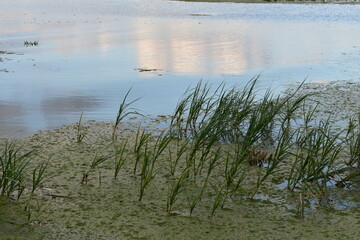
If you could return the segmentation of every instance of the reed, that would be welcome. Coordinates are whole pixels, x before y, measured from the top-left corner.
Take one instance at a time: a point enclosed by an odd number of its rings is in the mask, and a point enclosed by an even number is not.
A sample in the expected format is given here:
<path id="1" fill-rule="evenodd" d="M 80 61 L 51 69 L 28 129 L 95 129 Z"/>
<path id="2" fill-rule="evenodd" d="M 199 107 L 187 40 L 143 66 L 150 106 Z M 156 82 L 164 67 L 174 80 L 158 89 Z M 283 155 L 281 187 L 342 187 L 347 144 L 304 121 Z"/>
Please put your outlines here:
<path id="1" fill-rule="evenodd" d="M 212 151 L 209 157 L 209 162 L 205 179 L 201 182 L 203 182 L 199 192 L 196 194 L 195 195 L 193 198 L 189 197 L 188 198 L 189 207 L 190 211 L 189 210 L 190 215 L 192 214 L 196 206 L 201 200 L 209 182 L 210 177 L 215 167 L 219 165 L 219 161 L 221 157 L 221 147 L 219 147 L 214 151 Z"/>
<path id="2" fill-rule="evenodd" d="M 234 155 L 230 152 L 226 153 L 225 167 L 224 174 L 225 180 L 224 187 L 221 188 L 225 188 L 227 192 L 231 192 L 234 193 L 240 186 L 243 181 L 247 175 L 248 171 L 247 170 L 246 159 L 248 158 L 247 151 L 245 151 L 245 152 L 241 150 L 241 146 L 237 145 L 235 145 Z"/>
<path id="3" fill-rule="evenodd" d="M 184 191 L 184 187 L 188 180 L 189 172 L 190 169 L 189 168 L 185 168 L 182 172 L 180 176 L 174 181 L 169 189 L 167 197 L 167 214 L 170 215 L 171 215 L 173 208 L 173 206 L 178 199 L 179 194 L 183 192 Z"/>
<path id="4" fill-rule="evenodd" d="M 148 144 L 146 143 L 143 155 L 143 158 L 141 172 L 140 176 L 141 176 L 140 188 L 139 201 L 142 201 L 143 195 L 144 197 L 144 192 L 149 183 L 153 180 L 156 174 L 154 170 L 155 163 L 155 159 L 153 156 L 153 152 L 151 152 L 148 148 Z"/>
<path id="5" fill-rule="evenodd" d="M 301 137 L 303 139 L 302 143 L 294 154 L 295 159 L 288 178 L 288 188 L 293 191 L 296 188 L 301 188 L 301 186 L 312 186 L 325 195 L 327 188 L 327 184 L 330 174 L 337 168 L 336 164 L 336 160 L 343 149 L 343 147 L 338 139 L 341 133 L 333 134 L 328 120 L 327 122 L 320 122 L 318 126 L 310 130 L 306 135 Z"/>
<path id="6" fill-rule="evenodd" d="M 132 88 L 130 88 L 125 95 L 119 107 L 115 122 L 113 129 L 112 138 L 115 139 L 116 137 L 116 132 L 118 127 L 124 118 L 128 117 L 130 115 L 139 115 L 140 113 L 130 106 L 141 98 L 138 98 L 128 103 L 127 104 L 127 99 L 130 92 Z"/>
<path id="7" fill-rule="evenodd" d="M 80 118 L 76 126 L 77 134 L 77 138 L 76 138 L 78 143 L 81 143 L 85 137 L 86 136 L 86 132 L 84 126 L 83 128 L 82 123 L 83 113 L 81 113 Z"/>
<path id="8" fill-rule="evenodd" d="M 349 158 L 345 162 L 345 166 L 336 170 L 337 174 L 345 173 L 341 176 L 341 180 L 336 183 L 337 187 L 343 187 L 347 185 L 346 181 L 347 182 L 352 180 L 360 175 L 360 113 L 357 113 L 355 117 L 350 118 L 349 123 L 347 130 L 345 141 L 344 141 L 348 149 L 349 154 Z"/>
<path id="9" fill-rule="evenodd" d="M 183 126 L 185 121 L 187 109 L 189 108 L 187 106 L 189 103 L 191 95 L 189 94 L 189 95 L 184 97 L 184 99 L 180 100 L 176 107 L 173 115 L 171 119 L 170 126 L 170 132 L 174 135 L 179 137 L 177 138 L 183 138 L 187 135 L 184 133 Z M 185 93 L 189 91 L 189 89 L 187 89 Z"/>
<path id="10" fill-rule="evenodd" d="M 267 166 L 265 167 L 265 171 L 263 175 L 259 174 L 256 184 L 256 187 L 254 192 L 252 196 L 253 199 L 260 187 L 265 181 L 269 176 L 273 175 L 279 171 L 280 171 L 280 164 L 282 164 L 285 159 L 290 155 L 290 150 L 292 146 L 292 142 L 291 142 L 293 135 L 289 135 L 288 131 L 286 130 L 282 130 L 275 150 L 267 159 Z"/>
<path id="11" fill-rule="evenodd" d="M 191 89 L 187 89 L 184 95 L 185 96 L 179 103 L 176 108 L 170 124 L 170 133 L 177 133 L 177 136 L 181 138 L 195 138 L 199 134 L 198 132 L 203 126 L 203 124 L 207 124 L 208 117 L 210 117 L 210 115 L 216 102 L 216 94 L 220 91 L 222 84 L 216 89 L 214 93 L 210 92 L 211 88 L 208 84 L 204 84 L 200 81 L 195 88 Z"/>
<path id="12" fill-rule="evenodd" d="M 156 138 L 155 144 L 153 148 L 153 151 L 149 150 L 148 141 L 146 141 L 145 145 L 145 149 L 143 155 L 142 167 L 141 172 L 141 177 L 140 192 L 139 201 L 141 201 L 143 197 L 145 189 L 154 178 L 156 174 L 155 169 L 155 164 L 158 159 L 170 142 L 172 138 L 171 134 L 165 130 Z"/>
<path id="13" fill-rule="evenodd" d="M 128 141 L 126 140 L 123 144 L 123 145 L 116 148 L 115 156 L 114 161 L 114 179 L 116 179 L 119 173 L 119 172 L 125 163 L 128 157 L 128 154 L 126 153 L 126 149 Z"/>
<path id="14" fill-rule="evenodd" d="M 144 147 L 144 146 L 148 144 L 149 139 L 151 135 L 151 133 L 147 133 L 145 130 L 145 128 L 142 132 L 140 128 L 140 126 L 139 124 L 137 131 L 134 147 L 135 158 L 135 162 L 133 172 L 135 174 L 137 170 L 137 167 L 141 158 L 143 154 L 143 152 L 141 151 Z M 140 133 L 141 131 L 141 134 Z"/>
<path id="15" fill-rule="evenodd" d="M 207 160 L 207 157 L 211 150 L 217 143 L 222 132 L 223 128 L 217 126 L 222 121 L 218 118 L 209 122 L 205 125 L 198 131 L 197 135 L 193 141 L 187 161 L 187 167 L 193 166 L 193 173 L 195 177 L 200 174 L 202 169 L 204 165 Z M 200 152 L 200 156 L 201 157 L 197 158 L 197 153 Z"/>
<path id="16" fill-rule="evenodd" d="M 190 144 L 188 140 L 184 139 L 186 140 L 176 140 L 176 153 L 174 161 L 172 157 L 171 149 L 169 147 L 169 151 L 170 169 L 170 173 L 173 177 L 174 175 L 177 167 L 180 161 L 180 160 L 187 150 L 188 145 Z"/>
<path id="17" fill-rule="evenodd" d="M 32 175 L 32 186 L 31 193 L 35 193 L 33 192 L 42 185 L 45 180 L 45 172 L 48 167 L 49 163 L 51 159 L 51 155 L 48 160 L 46 162 L 39 165 L 33 170 Z"/>
<path id="18" fill-rule="evenodd" d="M 105 154 L 97 153 L 93 159 L 87 171 L 84 172 L 81 183 L 83 184 L 87 184 L 88 182 L 90 173 L 94 172 L 101 164 L 114 156 L 114 154 Z M 101 184 L 101 175 L 99 172 L 99 181 Z M 105 149 L 108 148 L 107 146 Z"/>
<path id="19" fill-rule="evenodd" d="M 17 199 L 21 199 L 20 198 L 26 186 L 26 170 L 29 164 L 31 157 L 35 151 L 33 150 L 22 153 L 21 148 L 17 146 L 17 141 L 5 141 L 4 145 L 0 151 L 0 196 L 6 197 L 7 199 L 11 197 L 14 192 L 17 191 Z"/>
<path id="20" fill-rule="evenodd" d="M 226 189 L 226 187 L 225 185 L 221 185 L 217 190 L 216 192 L 216 196 L 213 203 L 210 218 L 212 218 L 215 214 L 216 210 L 220 208 L 221 207 L 222 209 L 227 198 L 229 193 Z"/>
<path id="21" fill-rule="evenodd" d="M 163 152 L 172 140 L 172 134 L 166 130 L 165 130 L 161 132 L 161 133 L 157 138 L 155 142 L 155 144 L 153 148 L 153 156 L 154 160 L 153 161 L 155 162 Z"/>
<path id="22" fill-rule="evenodd" d="M 276 111 L 284 112 L 282 117 L 280 112 L 281 121 L 278 134 L 275 141 L 276 145 L 275 151 L 267 158 L 267 165 L 265 171 L 263 175 L 259 174 L 255 190 L 252 197 L 254 197 L 261 185 L 268 177 L 278 172 L 282 163 L 291 153 L 291 148 L 292 150 L 294 136 L 296 135 L 296 131 L 293 131 L 292 128 L 291 123 L 293 119 L 296 112 L 301 108 L 304 101 L 307 97 L 307 94 L 295 99 L 294 100 L 293 95 L 288 98 L 285 98 L 282 103 L 279 104 L 281 108 Z M 310 110 L 306 120 L 310 120 L 311 114 L 313 114 L 313 110 Z"/>
<path id="23" fill-rule="evenodd" d="M 349 125 L 347 133 L 349 145 L 349 152 L 350 157 L 348 163 L 347 161 L 347 166 L 360 168 L 360 113 L 357 114 L 357 119 L 352 118 L 349 122 Z"/>
<path id="24" fill-rule="evenodd" d="M 284 106 L 289 103 L 293 96 L 284 99 L 274 98 L 272 93 L 268 90 L 260 100 L 255 101 L 256 98 L 254 90 L 256 82 L 258 78 L 253 78 L 241 91 L 234 87 L 229 89 L 225 88 L 224 84 L 220 84 L 213 92 L 209 85 L 199 82 L 194 89 L 188 89 L 183 98 L 176 107 L 175 113 L 171 123 L 170 131 L 174 133 L 178 137 L 188 139 L 189 144 L 184 173 L 189 174 L 185 177 L 190 178 L 190 169 L 192 169 L 192 176 L 196 178 L 201 175 L 204 168 L 209 162 L 210 156 L 213 148 L 218 144 L 231 144 L 235 146 L 234 153 L 228 152 L 225 162 L 225 182 L 221 189 L 220 193 L 225 193 L 226 197 L 221 198 L 221 207 L 225 203 L 227 196 L 235 193 L 244 179 L 245 179 L 247 166 L 246 163 L 249 156 L 249 150 L 264 140 L 266 134 L 268 139 L 274 136 L 273 129 L 278 118 L 285 112 L 288 120 L 290 115 L 296 110 L 298 105 L 302 102 L 303 98 L 297 99 L 293 105 L 284 111 Z M 266 176 L 258 180 L 258 186 L 277 168 L 279 161 L 273 160 L 269 167 Z M 189 200 L 190 211 L 191 213 L 201 198 L 203 187 L 199 195 Z M 175 186 L 182 186 L 183 178 L 183 174 L 172 188 L 173 194 L 177 196 L 175 192 L 180 189 Z M 283 154 L 279 149 L 276 153 L 278 156 Z M 278 144 L 279 148 L 285 148 L 282 144 Z"/>

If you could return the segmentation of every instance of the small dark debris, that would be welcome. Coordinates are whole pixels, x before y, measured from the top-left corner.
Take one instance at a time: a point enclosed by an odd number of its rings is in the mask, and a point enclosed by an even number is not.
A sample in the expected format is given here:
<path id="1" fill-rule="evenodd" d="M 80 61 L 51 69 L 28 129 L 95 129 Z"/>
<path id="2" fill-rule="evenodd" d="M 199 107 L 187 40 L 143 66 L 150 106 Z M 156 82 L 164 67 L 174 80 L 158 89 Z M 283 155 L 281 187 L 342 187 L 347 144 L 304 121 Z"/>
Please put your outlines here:
<path id="1" fill-rule="evenodd" d="M 13 52 L 1 51 L 0 49 L 0 54 L 16 54 Z"/>
<path id="2" fill-rule="evenodd" d="M 189 14 L 189 16 L 213 16 L 210 14 L 206 14 L 192 13 L 194 14 Z"/>
<path id="3" fill-rule="evenodd" d="M 155 69 L 141 68 L 135 68 L 137 69 L 133 69 L 138 71 L 141 72 L 152 72 L 159 71 L 159 69 Z"/>
<path id="4" fill-rule="evenodd" d="M 31 46 L 38 46 L 39 44 L 39 42 L 37 41 L 24 41 L 24 46 L 28 47 Z"/>

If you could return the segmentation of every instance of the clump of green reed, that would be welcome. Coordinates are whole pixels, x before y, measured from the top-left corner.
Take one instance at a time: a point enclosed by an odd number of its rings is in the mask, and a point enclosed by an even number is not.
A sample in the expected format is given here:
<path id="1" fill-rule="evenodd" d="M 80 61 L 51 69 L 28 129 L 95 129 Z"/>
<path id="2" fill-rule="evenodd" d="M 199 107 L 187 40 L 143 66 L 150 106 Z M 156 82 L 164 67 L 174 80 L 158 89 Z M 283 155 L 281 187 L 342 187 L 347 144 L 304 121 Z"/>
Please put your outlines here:
<path id="1" fill-rule="evenodd" d="M 184 191 L 185 184 L 191 178 L 195 180 L 197 177 L 201 178 L 204 167 L 207 166 L 211 169 L 204 178 L 204 182 L 199 193 L 189 197 L 188 198 L 190 213 L 192 213 L 195 207 L 201 199 L 209 180 L 210 174 L 215 166 L 218 165 L 219 157 L 214 157 L 219 155 L 220 149 L 214 153 L 213 149 L 225 139 L 231 138 L 226 135 L 237 131 L 229 130 L 229 126 L 234 126 L 230 121 L 232 115 L 237 114 L 237 120 L 243 119 L 248 115 L 250 106 L 253 98 L 251 93 L 256 80 L 241 93 L 235 88 L 226 91 L 223 83 L 212 92 L 209 85 L 200 83 L 192 90 L 188 89 L 184 97 L 177 106 L 173 117 L 171 123 L 170 131 L 179 138 L 184 138 L 177 148 L 177 155 L 175 161 L 171 165 L 171 174 L 174 175 L 176 167 L 181 156 L 187 151 L 186 161 L 181 174 L 175 180 L 169 190 L 167 205 L 169 215 L 179 194 Z M 239 107 L 244 107 L 243 111 L 239 111 Z M 238 100 L 240 95 L 242 95 L 242 99 Z"/>
<path id="2" fill-rule="evenodd" d="M 128 103 L 126 102 L 129 94 L 131 90 L 131 87 L 125 95 L 119 107 L 115 122 L 113 129 L 112 138 L 115 139 L 116 137 L 116 132 L 118 127 L 123 119 L 130 115 L 134 114 L 136 115 L 140 114 L 136 111 L 136 109 L 130 107 L 131 105 L 140 99 L 141 98 L 138 98 Z"/>
<path id="3" fill-rule="evenodd" d="M 242 122 L 238 122 L 239 125 L 226 133 L 229 134 L 225 139 L 230 140 L 234 149 L 227 153 L 227 157 L 225 163 L 225 183 L 219 187 L 219 192 L 226 196 L 234 194 L 239 188 L 246 176 L 247 170 L 247 164 L 249 156 L 249 151 L 257 145 L 261 145 L 264 139 L 273 138 L 274 133 L 274 129 L 282 129 L 275 138 L 277 146 L 274 152 L 267 160 L 267 167 L 264 175 L 259 175 L 254 195 L 267 177 L 274 173 L 282 159 L 284 159 L 286 151 L 289 149 L 291 137 L 287 137 L 287 131 L 281 122 L 281 115 L 284 110 L 284 106 L 288 103 L 291 97 L 282 99 L 273 97 L 270 91 L 267 91 L 261 99 L 257 101 L 248 94 L 239 94 L 247 97 L 243 97 L 251 105 L 245 107 L 245 112 L 240 114 Z M 227 198 L 222 196 L 217 196 L 214 203 L 214 210 L 221 206 L 222 208 Z M 296 100 L 296 105 L 301 103 L 303 99 L 302 97 Z M 294 112 L 296 109 L 293 105 L 290 112 Z M 286 117 L 282 122 L 288 122 Z M 220 205 L 220 199 L 223 201 Z M 252 90 L 253 84 L 250 88 Z"/>
<path id="4" fill-rule="evenodd" d="M 248 151 L 242 151 L 241 145 L 240 147 L 237 143 L 234 147 L 234 153 L 228 152 L 227 151 L 226 156 L 224 174 L 224 183 L 218 188 L 218 192 L 226 192 L 226 196 L 227 194 L 236 192 L 247 175 L 248 171 L 247 170 L 248 166 L 247 166 L 246 162 L 248 155 Z M 215 198 L 214 206 L 218 207 L 219 196 Z M 222 207 L 225 202 L 226 198 L 225 196 L 221 199 L 225 200 L 221 204 Z"/>
<path id="5" fill-rule="evenodd" d="M 248 175 L 250 167 L 248 162 L 251 154 L 251 149 L 255 149 L 259 146 L 265 146 L 270 154 L 266 156 L 266 163 L 259 169 L 255 189 L 251 194 L 253 198 L 262 184 L 271 176 L 279 172 L 282 165 L 291 161 L 291 169 L 287 178 L 289 190 L 300 189 L 299 204 L 299 213 L 303 216 L 304 204 L 309 193 L 318 192 L 321 197 L 327 196 L 327 184 L 331 177 L 339 169 L 336 160 L 343 148 L 339 140 L 339 134 L 333 134 L 329 122 L 311 126 L 316 108 L 305 110 L 301 126 L 297 121 L 299 109 L 305 106 L 307 95 L 295 96 L 299 89 L 293 94 L 284 98 L 274 97 L 269 89 L 261 98 L 254 91 L 257 78 L 253 78 L 242 90 L 235 87 L 227 89 L 221 84 L 213 90 L 210 85 L 201 82 L 192 89 L 188 88 L 176 108 L 170 124 L 169 132 L 163 132 L 157 139 L 152 149 L 150 142 L 151 134 L 138 127 L 133 151 L 136 155 L 134 173 L 141 161 L 141 178 L 139 199 L 141 202 L 146 188 L 156 175 L 155 163 L 173 139 L 175 150 L 169 150 L 170 182 L 167 198 L 167 213 L 171 215 L 174 205 L 185 190 L 191 215 L 210 185 L 215 193 L 211 214 L 212 217 L 218 208 L 222 208 L 228 199 L 235 195 Z M 350 166 L 357 165 L 357 143 L 355 128 L 351 128 L 348 134 L 352 157 L 348 164 Z M 128 91 L 120 109 L 124 109 Z M 120 110 L 118 116 L 124 116 L 124 110 Z M 216 177 L 211 175 L 216 168 Z"/>
<path id="6" fill-rule="evenodd" d="M 141 130 L 141 126 L 139 124 L 137 131 L 134 145 L 135 161 L 133 173 L 135 174 L 140 160 L 143 154 L 143 151 L 142 151 L 144 147 L 148 142 L 151 135 L 151 133 L 147 133 L 145 129 L 144 128 L 142 132 Z"/>
<path id="7" fill-rule="evenodd" d="M 139 201 L 142 201 L 145 189 L 151 181 L 152 181 L 156 174 L 154 169 L 155 165 L 155 159 L 151 157 L 153 153 L 148 149 L 148 145 L 146 142 L 143 156 L 143 158 L 141 172 L 140 176 L 141 176 L 140 188 Z"/>
<path id="8" fill-rule="evenodd" d="M 201 174 L 204 166 L 208 161 L 208 157 L 211 152 L 212 148 L 215 147 L 218 140 L 223 129 L 217 126 L 221 123 L 221 119 L 219 118 L 217 119 L 213 119 L 210 121 L 200 129 L 191 144 L 189 154 L 186 160 L 187 167 L 193 167 L 193 173 L 194 177 Z"/>
<path id="9" fill-rule="evenodd" d="M 203 127 L 209 124 L 210 121 L 216 121 L 217 118 L 226 116 L 220 116 L 222 112 L 228 114 L 227 120 L 231 119 L 231 115 L 235 112 L 235 101 L 239 104 L 237 92 L 235 88 L 226 91 L 224 84 L 222 84 L 213 91 L 211 91 L 211 87 L 207 84 L 199 82 L 194 89 L 189 89 L 185 92 L 185 96 L 180 101 L 175 110 L 171 123 L 171 131 L 179 137 L 182 138 L 194 138 L 201 133 Z M 222 125 L 233 126 L 232 122 L 227 122 L 218 127 L 223 127 Z M 216 132 L 216 126 L 212 129 Z"/>
<path id="10" fill-rule="evenodd" d="M 177 139 L 175 144 L 177 145 L 175 147 L 176 151 L 174 159 L 173 156 L 171 149 L 169 147 L 169 151 L 170 169 L 170 174 L 173 176 L 175 173 L 178 165 L 183 155 L 186 153 L 188 145 L 190 144 L 188 140 L 183 140 Z"/>
<path id="11" fill-rule="evenodd" d="M 345 165 L 347 166 L 337 170 L 338 173 L 346 173 L 342 178 L 337 184 L 340 188 L 345 186 L 347 181 L 350 181 L 356 177 L 360 175 L 360 113 L 358 113 L 356 117 L 352 117 L 349 121 L 348 129 L 347 130 L 345 142 L 347 145 L 349 156 L 347 161 L 345 161 Z"/>
<path id="12" fill-rule="evenodd" d="M 349 146 L 349 151 L 350 157 L 348 163 L 347 161 L 347 166 L 360 168 L 360 113 L 358 113 L 357 116 L 357 121 L 353 118 L 350 119 L 347 133 Z"/>
<path id="13" fill-rule="evenodd" d="M 45 180 L 45 171 L 48 167 L 49 163 L 51 159 L 51 157 L 49 157 L 49 159 L 45 162 L 38 165 L 32 172 L 32 186 L 31 193 L 35 193 L 34 192 Z"/>
<path id="14" fill-rule="evenodd" d="M 302 107 L 305 100 L 308 96 L 304 95 L 294 99 L 293 95 L 292 95 L 282 100 L 277 100 L 280 102 L 276 104 L 280 107 L 275 109 L 276 113 L 280 118 L 278 122 L 280 126 L 276 126 L 276 124 L 272 124 L 272 127 L 277 127 L 279 130 L 276 136 L 274 145 L 276 145 L 275 149 L 270 155 L 267 159 L 267 165 L 264 174 L 259 174 L 255 190 L 252 197 L 254 197 L 262 183 L 271 175 L 272 175 L 279 171 L 279 167 L 283 162 L 290 154 L 293 146 L 293 140 L 296 133 L 296 129 L 295 132 L 292 127 L 292 123 L 295 117 L 296 112 Z M 297 91 L 300 89 L 298 87 Z"/>
<path id="15" fill-rule="evenodd" d="M 328 183 L 330 180 L 331 175 L 337 172 L 338 167 L 336 161 L 343 148 L 339 139 L 339 135 L 342 133 L 333 134 L 329 121 L 321 122 L 318 125 L 304 131 L 300 131 L 297 135 L 297 143 L 298 145 L 294 153 L 292 153 L 294 159 L 291 168 L 291 170 L 287 178 L 288 183 L 287 186 L 290 191 L 299 191 L 299 197 L 298 212 L 300 217 L 304 216 L 304 203 L 307 198 L 306 196 L 310 193 L 315 197 L 321 199 L 327 199 L 328 195 Z"/>
<path id="16" fill-rule="evenodd" d="M 212 218 L 215 214 L 216 210 L 220 208 L 223 208 L 224 204 L 226 201 L 229 194 L 229 193 L 226 188 L 224 184 L 221 184 L 216 190 L 216 195 L 213 203 L 210 217 Z"/>
<path id="17" fill-rule="evenodd" d="M 248 151 L 263 135 L 266 130 L 270 129 L 283 104 L 285 104 L 277 99 L 273 100 L 269 90 L 261 101 L 255 101 L 254 87 L 258 78 L 254 78 L 242 91 L 235 88 L 226 89 L 223 83 L 212 92 L 209 85 L 200 83 L 192 90 L 187 89 L 187 93 L 177 106 L 172 120 L 170 129 L 175 136 L 188 139 L 189 145 L 185 168 L 180 176 L 173 184 L 168 202 L 171 210 L 172 200 L 181 192 L 184 185 L 184 173 L 188 173 L 187 178 L 190 178 L 190 169 L 192 169 L 192 177 L 201 176 L 204 166 L 213 164 L 209 162 L 212 150 L 216 145 L 224 143 L 230 143 L 236 146 L 235 155 L 229 153 L 225 163 L 225 182 L 221 189 L 220 193 L 232 194 L 238 189 L 244 177 L 245 163 L 248 156 Z M 198 196 L 189 201 L 190 209 L 191 213 L 201 197 L 204 189 L 203 187 Z M 222 207 L 227 197 L 223 196 L 221 205 Z"/>
<path id="18" fill-rule="evenodd" d="M 201 200 L 206 189 L 209 183 L 210 177 L 212 173 L 216 166 L 220 164 L 219 162 L 221 158 L 221 155 L 222 151 L 221 147 L 222 146 L 218 147 L 213 151 L 209 154 L 209 160 L 208 164 L 205 178 L 202 181 L 202 186 L 200 187 L 200 191 L 193 196 L 188 197 L 188 201 L 190 212 L 189 210 L 190 215 L 192 214 L 196 206 Z"/>
<path id="19" fill-rule="evenodd" d="M 214 153 L 212 148 L 215 148 L 220 136 L 222 128 L 218 127 L 222 121 L 220 114 L 218 118 L 213 118 L 206 122 L 204 121 L 201 128 L 194 130 L 190 134 L 194 137 L 190 140 L 186 138 L 178 149 L 175 164 L 171 170 L 171 174 L 174 175 L 176 166 L 181 156 L 187 151 L 186 161 L 184 167 L 180 176 L 176 178 L 169 190 L 167 204 L 167 208 L 168 214 L 170 214 L 173 206 L 180 193 L 184 191 L 183 186 L 184 188 L 186 182 L 191 178 L 195 179 L 201 175 L 205 166 L 209 165 L 209 170 L 199 193 L 192 197 L 188 197 L 189 206 L 191 215 L 195 207 L 201 199 L 204 192 L 207 186 L 210 174 L 217 163 L 219 156 L 220 148 Z M 173 131 L 172 134 L 176 134 Z"/>
<path id="20" fill-rule="evenodd" d="M 77 137 L 76 138 L 78 143 L 81 143 L 85 137 L 86 135 L 86 130 L 82 124 L 83 113 L 81 113 L 80 118 L 76 126 L 77 133 Z"/>
<path id="21" fill-rule="evenodd" d="M 87 184 L 88 182 L 90 173 L 94 172 L 95 170 L 99 168 L 100 165 L 106 161 L 114 156 L 114 154 L 105 154 L 97 153 L 93 159 L 89 167 L 83 174 L 83 176 L 81 182 L 83 184 Z M 101 174 L 99 171 L 99 183 L 101 186 Z M 106 146 L 105 150 L 107 148 Z"/>
<path id="22" fill-rule="evenodd" d="M 154 178 L 156 174 L 155 169 L 155 164 L 157 160 L 168 145 L 170 142 L 172 137 L 171 136 L 168 132 L 164 131 L 157 137 L 157 138 L 154 146 L 152 151 L 150 150 L 148 145 L 148 141 L 146 141 L 145 146 L 145 148 L 143 154 L 143 158 L 141 172 L 141 177 L 140 190 L 139 201 L 141 201 L 143 197 L 145 189 Z"/>
<path id="23" fill-rule="evenodd" d="M 176 107 L 175 112 L 172 118 L 171 124 L 171 128 L 174 134 L 176 132 L 180 138 L 183 137 L 187 137 L 189 133 L 195 134 L 194 133 L 196 130 L 196 122 L 199 116 L 205 102 L 205 97 L 209 90 L 208 86 L 206 84 L 203 88 L 201 81 L 193 90 L 193 92 L 191 92 L 180 101 Z M 187 89 L 185 93 L 186 94 L 191 90 Z"/>
<path id="24" fill-rule="evenodd" d="M 170 130 L 172 133 L 180 138 L 186 137 L 193 138 L 199 134 L 199 130 L 202 130 L 203 124 L 207 124 L 209 115 L 217 103 L 216 101 L 217 93 L 222 91 L 223 83 L 216 89 L 214 93 L 209 92 L 211 89 L 209 85 L 199 82 L 194 89 L 187 89 L 185 93 L 184 98 L 180 101 L 176 107 L 175 112 L 172 118 L 170 125 Z"/>
<path id="25" fill-rule="evenodd" d="M 290 149 L 292 145 L 292 135 L 289 135 L 287 131 L 286 130 L 282 130 L 279 137 L 277 141 L 277 144 L 274 152 L 266 159 L 267 163 L 265 168 L 265 172 L 263 174 L 259 174 L 256 184 L 256 187 L 252 197 L 254 197 L 258 191 L 260 187 L 265 181 L 268 177 L 276 173 L 280 170 L 279 165 L 288 157 L 290 153 Z"/>
<path id="26" fill-rule="evenodd" d="M 173 206 L 178 199 L 179 194 L 183 192 L 184 191 L 184 187 L 188 180 L 189 172 L 190 169 L 185 167 L 179 177 L 177 177 L 169 189 L 167 197 L 167 212 L 170 216 L 173 209 Z"/>
<path id="27" fill-rule="evenodd" d="M 126 152 L 127 142 L 128 142 L 127 140 L 122 144 L 124 145 L 116 147 L 116 151 L 114 161 L 114 165 L 115 169 L 114 174 L 114 178 L 116 179 L 119 173 L 119 172 L 125 163 L 127 159 L 128 155 Z"/>
<path id="28" fill-rule="evenodd" d="M 17 146 L 17 141 L 6 141 L 2 147 L 0 151 L 0 195 L 10 199 L 11 195 L 17 191 L 17 199 L 19 199 L 23 192 L 26 187 L 26 169 L 34 152 L 34 150 L 23 153 L 21 152 L 21 148 Z M 34 183 L 34 188 L 38 184 Z"/>

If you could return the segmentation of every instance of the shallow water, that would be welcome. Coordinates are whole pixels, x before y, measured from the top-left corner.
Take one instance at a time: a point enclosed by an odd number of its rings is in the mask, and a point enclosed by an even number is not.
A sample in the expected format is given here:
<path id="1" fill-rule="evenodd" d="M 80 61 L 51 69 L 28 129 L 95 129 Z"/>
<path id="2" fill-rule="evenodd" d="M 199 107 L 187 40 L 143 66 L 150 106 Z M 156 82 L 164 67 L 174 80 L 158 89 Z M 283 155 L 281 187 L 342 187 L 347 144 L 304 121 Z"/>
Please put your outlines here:
<path id="1" fill-rule="evenodd" d="M 102 1 L 100 7 L 95 0 L 63 1 L 37 0 L 29 1 L 10 1 L 0 0 L 0 51 L 12 52 L 16 54 L 0 53 L 0 136 L 19 136 L 77 121 L 83 111 L 85 119 L 113 120 L 120 102 L 126 91 L 132 86 L 131 98 L 143 97 L 135 105 L 146 114 L 171 114 L 179 98 L 188 86 L 202 80 L 217 84 L 224 81 L 229 85 L 237 84 L 243 86 L 254 76 L 261 74 L 258 87 L 262 90 L 271 87 L 278 93 L 290 83 L 299 82 L 308 77 L 308 81 L 324 82 L 334 80 L 359 80 L 360 72 L 360 5 L 262 4 L 196 3 L 154 0 L 112 0 Z M 39 41 L 39 46 L 24 46 L 24 41 Z"/>

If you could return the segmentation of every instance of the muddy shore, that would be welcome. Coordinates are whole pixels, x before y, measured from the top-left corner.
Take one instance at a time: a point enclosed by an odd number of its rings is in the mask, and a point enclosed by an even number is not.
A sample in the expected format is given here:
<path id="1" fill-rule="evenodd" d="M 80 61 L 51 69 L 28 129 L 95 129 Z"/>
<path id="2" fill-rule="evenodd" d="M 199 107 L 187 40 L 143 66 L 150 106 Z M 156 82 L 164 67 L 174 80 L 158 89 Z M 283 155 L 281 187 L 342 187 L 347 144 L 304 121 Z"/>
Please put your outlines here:
<path id="1" fill-rule="evenodd" d="M 329 188 L 337 193 L 331 208 L 325 208 L 317 204 L 308 208 L 305 219 L 300 219 L 295 215 L 297 199 L 279 186 L 275 178 L 265 185 L 255 199 L 248 198 L 246 193 L 252 190 L 253 184 L 251 178 L 236 196 L 232 197 L 228 203 L 211 218 L 211 202 L 214 196 L 209 191 L 190 217 L 186 195 L 179 198 L 171 217 L 166 214 L 166 197 L 169 191 L 168 160 L 165 156 L 160 159 L 156 176 L 147 189 L 143 201 L 139 201 L 140 176 L 133 173 L 134 156 L 131 150 L 135 140 L 137 123 L 134 119 L 131 123 L 121 125 L 116 142 L 121 145 L 126 141 L 129 147 L 128 151 L 129 157 L 120 172 L 118 178 L 114 180 L 113 161 L 106 162 L 89 175 L 88 184 L 81 184 L 83 175 L 96 155 L 109 153 L 114 150 L 109 145 L 112 141 L 111 136 L 113 123 L 89 121 L 83 123 L 86 135 L 82 142 L 77 143 L 77 124 L 68 125 L 52 130 L 40 131 L 32 136 L 18 139 L 18 144 L 23 146 L 23 151 L 37 148 L 32 165 L 45 161 L 51 156 L 51 160 L 46 173 L 47 179 L 30 199 L 28 191 L 19 202 L 1 201 L 0 210 L 0 239 L 260 239 L 265 237 L 269 239 L 360 239 L 359 193 L 356 189 L 352 191 L 341 189 Z M 305 83 L 301 93 L 318 93 L 311 96 L 310 100 L 319 102 L 318 117 L 326 117 L 328 109 L 334 110 L 335 123 L 340 123 L 357 110 L 360 99 L 358 92 L 360 84 L 355 82 L 332 82 L 328 83 Z M 157 124 L 166 120 L 165 116 L 143 123 L 142 127 L 158 134 Z M 252 167 L 248 171 L 258 172 L 257 167 Z"/>

